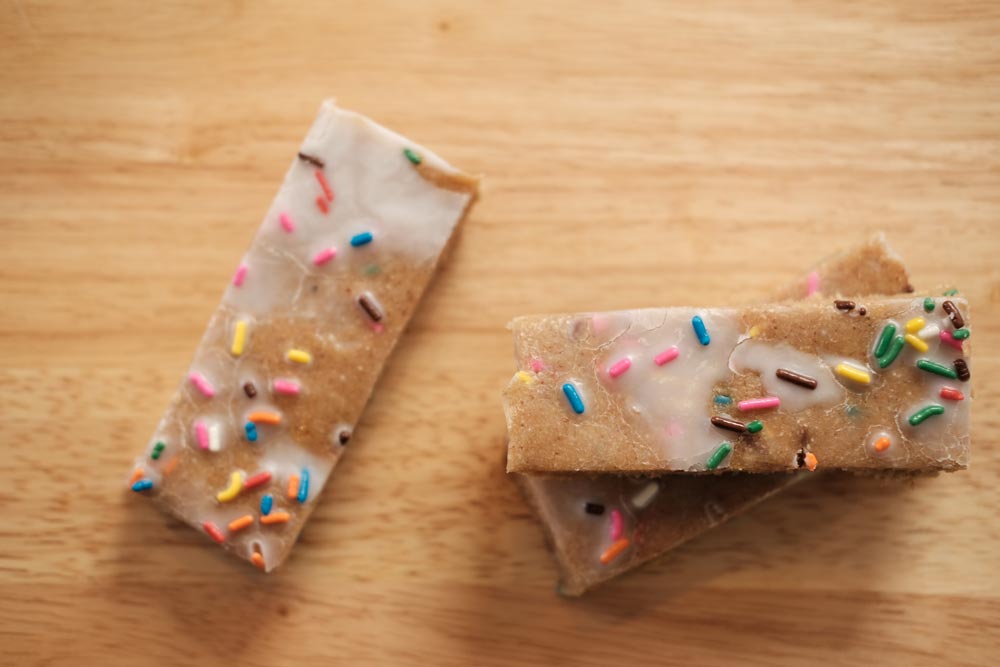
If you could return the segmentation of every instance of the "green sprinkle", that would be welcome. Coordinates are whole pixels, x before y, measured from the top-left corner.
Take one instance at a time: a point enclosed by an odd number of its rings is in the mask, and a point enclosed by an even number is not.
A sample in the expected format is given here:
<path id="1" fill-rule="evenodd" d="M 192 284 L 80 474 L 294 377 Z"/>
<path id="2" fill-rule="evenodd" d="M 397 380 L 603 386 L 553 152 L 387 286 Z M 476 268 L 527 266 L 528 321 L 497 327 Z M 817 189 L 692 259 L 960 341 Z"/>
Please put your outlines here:
<path id="1" fill-rule="evenodd" d="M 932 416 L 944 414 L 945 410 L 943 406 L 937 405 L 931 405 L 922 409 L 910 416 L 908 421 L 911 425 L 916 426 Z"/>
<path id="2" fill-rule="evenodd" d="M 159 441 L 155 444 L 150 456 L 151 459 L 155 460 L 159 459 L 165 447 L 165 443 Z"/>
<path id="3" fill-rule="evenodd" d="M 944 292 L 942 296 L 954 296 L 959 294 L 957 293 L 959 293 L 957 289 L 951 289 Z"/>
<path id="4" fill-rule="evenodd" d="M 964 340 L 969 338 L 971 333 L 969 329 L 964 327 L 954 331 L 952 334 L 953 338 L 960 340 Z"/>
<path id="5" fill-rule="evenodd" d="M 923 304 L 924 310 L 929 313 L 933 311 L 935 307 L 935 301 L 930 297 L 925 297 Z"/>
<path id="6" fill-rule="evenodd" d="M 403 152 L 407 159 L 414 165 L 420 165 L 422 162 L 422 157 L 416 152 L 409 148 L 405 148 Z"/>
<path id="7" fill-rule="evenodd" d="M 717 395 L 713 398 L 715 403 L 721 405 L 728 405 L 732 403 L 732 398 L 728 396 L 724 395 Z"/>
<path id="8" fill-rule="evenodd" d="M 732 451 L 732 445 L 728 442 L 723 442 L 713 453 L 708 460 L 706 464 L 706 470 L 715 470 L 722 462 Z"/>
<path id="9" fill-rule="evenodd" d="M 894 362 L 899 355 L 905 344 L 905 338 L 902 336 L 896 336 L 891 342 L 884 356 L 878 357 L 878 364 L 881 369 L 885 369 Z"/>
<path id="10" fill-rule="evenodd" d="M 957 379 L 958 375 L 954 369 L 926 359 L 921 359 L 917 361 L 916 366 L 922 370 L 951 379 Z"/>
<path id="11" fill-rule="evenodd" d="M 364 271 L 365 275 L 371 276 L 379 274 L 381 270 L 379 266 L 372 264 L 365 267 Z"/>
<path id="12" fill-rule="evenodd" d="M 879 337 L 875 346 L 874 353 L 877 358 L 883 356 L 888 349 L 891 341 L 896 332 L 896 325 L 891 323 L 884 327 Z"/>
<path id="13" fill-rule="evenodd" d="M 747 431 L 752 434 L 760 432 L 763 428 L 762 422 L 758 420 L 754 420 L 746 425 Z"/>

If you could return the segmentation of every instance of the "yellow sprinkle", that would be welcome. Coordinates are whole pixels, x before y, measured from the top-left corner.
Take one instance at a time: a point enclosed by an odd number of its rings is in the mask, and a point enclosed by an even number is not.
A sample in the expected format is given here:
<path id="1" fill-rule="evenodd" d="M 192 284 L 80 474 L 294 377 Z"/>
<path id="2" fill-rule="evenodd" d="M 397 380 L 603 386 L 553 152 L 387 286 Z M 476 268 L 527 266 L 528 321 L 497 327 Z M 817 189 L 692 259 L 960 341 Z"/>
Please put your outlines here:
<path id="1" fill-rule="evenodd" d="M 835 366 L 835 372 L 841 376 L 862 384 L 869 384 L 871 379 L 869 373 L 863 370 L 842 363 Z"/>
<path id="2" fill-rule="evenodd" d="M 906 332 L 911 333 L 915 333 L 922 329 L 926 325 L 925 319 L 921 317 L 911 319 L 905 323 L 905 328 Z"/>
<path id="3" fill-rule="evenodd" d="M 908 343 L 919 352 L 923 353 L 928 351 L 929 347 L 927 343 L 912 333 L 907 333 L 904 337 L 907 343 Z M 909 323 L 906 327 L 909 328 Z"/>
<path id="4" fill-rule="evenodd" d="M 306 351 L 298 349 L 290 349 L 287 353 L 288 360 L 293 362 L 305 364 L 310 363 L 312 359 L 311 355 Z"/>
<path id="5" fill-rule="evenodd" d="M 528 372 L 524 371 L 517 371 L 516 376 L 522 383 L 527 384 L 534 384 L 535 380 Z"/>
<path id="6" fill-rule="evenodd" d="M 217 494 L 217 500 L 220 502 L 227 502 L 235 498 L 241 490 L 243 485 L 243 479 L 240 472 L 234 472 L 231 474 L 229 486 L 224 490 Z"/>
<path id="7" fill-rule="evenodd" d="M 754 325 L 749 331 L 749 336 L 752 338 L 756 338 L 760 333 L 760 328 L 756 325 Z"/>
<path id="8" fill-rule="evenodd" d="M 246 339 L 247 323 L 245 320 L 240 320 L 236 322 L 231 351 L 234 356 L 241 356 L 244 350 Z"/>

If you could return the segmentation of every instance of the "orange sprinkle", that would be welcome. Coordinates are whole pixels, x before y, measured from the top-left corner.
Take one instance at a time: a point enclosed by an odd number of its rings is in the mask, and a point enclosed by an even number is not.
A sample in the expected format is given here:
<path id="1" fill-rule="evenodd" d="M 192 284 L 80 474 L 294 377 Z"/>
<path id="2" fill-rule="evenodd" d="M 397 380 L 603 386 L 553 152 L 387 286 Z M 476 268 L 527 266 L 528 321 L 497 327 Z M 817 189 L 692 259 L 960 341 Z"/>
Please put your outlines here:
<path id="1" fill-rule="evenodd" d="M 318 196 L 316 199 L 316 203 L 321 212 L 325 214 L 329 212 L 329 206 L 326 199 L 322 196 Z"/>
<path id="2" fill-rule="evenodd" d="M 289 499 L 297 498 L 300 479 L 298 475 L 292 474 L 289 479 L 287 490 L 286 494 Z"/>
<path id="3" fill-rule="evenodd" d="M 811 452 L 805 454 L 805 465 L 809 471 L 815 471 L 818 464 L 818 460 L 816 456 Z"/>
<path id="4" fill-rule="evenodd" d="M 129 486 L 133 485 L 143 477 L 145 473 L 142 467 L 138 467 L 134 470 L 129 482 Z"/>
<path id="5" fill-rule="evenodd" d="M 891 443 L 890 439 L 884 436 L 879 438 L 878 438 L 874 444 L 874 450 L 877 452 L 882 452 L 886 450 L 890 447 Z"/>
<path id="6" fill-rule="evenodd" d="M 256 424 L 265 424 L 276 425 L 281 423 L 281 414 L 274 412 L 257 411 L 249 414 L 247 420 Z"/>
<path id="7" fill-rule="evenodd" d="M 228 525 L 229 532 L 236 532 L 245 528 L 253 523 L 254 519 L 253 515 L 248 514 L 231 521 Z"/>
<path id="8" fill-rule="evenodd" d="M 290 520 L 290 516 L 288 512 L 278 511 L 280 512 L 274 512 L 260 517 L 260 523 L 267 525 L 281 523 L 286 523 Z"/>
<path id="9" fill-rule="evenodd" d="M 621 538 L 608 547 L 609 548 L 600 555 L 600 562 L 605 565 L 611 562 L 615 559 L 631 544 L 627 538 Z"/>
<path id="10" fill-rule="evenodd" d="M 251 556 L 250 561 L 257 567 L 262 570 L 266 569 L 265 568 L 265 563 L 262 554 L 258 552 L 254 552 Z"/>
<path id="11" fill-rule="evenodd" d="M 162 471 L 162 475 L 166 476 L 170 475 L 176 468 L 179 462 L 179 454 L 167 462 Z"/>

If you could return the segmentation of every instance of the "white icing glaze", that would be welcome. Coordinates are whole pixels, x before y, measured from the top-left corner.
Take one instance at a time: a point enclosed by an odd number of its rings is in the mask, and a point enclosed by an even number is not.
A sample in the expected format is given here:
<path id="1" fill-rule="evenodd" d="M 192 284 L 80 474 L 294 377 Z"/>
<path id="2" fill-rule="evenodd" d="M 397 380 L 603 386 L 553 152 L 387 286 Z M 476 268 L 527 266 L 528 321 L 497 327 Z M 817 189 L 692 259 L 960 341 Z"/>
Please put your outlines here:
<path id="1" fill-rule="evenodd" d="M 842 401 L 844 394 L 842 387 L 835 381 L 831 368 L 814 355 L 806 354 L 785 343 L 768 343 L 747 337 L 737 345 L 729 358 L 729 368 L 735 372 L 755 371 L 759 374 L 767 393 L 781 398 L 781 410 L 796 412 L 813 406 L 832 405 Z M 774 374 L 780 367 L 818 380 L 816 388 L 811 390 L 780 379 Z"/>

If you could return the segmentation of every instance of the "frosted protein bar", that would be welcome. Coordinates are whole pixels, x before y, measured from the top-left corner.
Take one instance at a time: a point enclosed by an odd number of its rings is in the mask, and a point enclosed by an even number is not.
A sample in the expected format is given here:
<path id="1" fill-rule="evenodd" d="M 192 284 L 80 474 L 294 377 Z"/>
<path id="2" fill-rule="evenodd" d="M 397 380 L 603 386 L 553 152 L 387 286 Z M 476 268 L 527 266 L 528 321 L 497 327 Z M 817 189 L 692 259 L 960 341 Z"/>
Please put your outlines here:
<path id="1" fill-rule="evenodd" d="M 415 309 L 453 235 L 477 196 L 477 180 L 453 168 L 428 150 L 356 113 L 340 110 L 330 101 L 323 104 L 262 224 L 213 317 L 178 390 L 142 454 L 136 459 L 129 487 L 201 531 L 224 548 L 268 571 L 280 565 L 289 553 L 331 471 L 341 457 L 386 360 Z"/>
<path id="2" fill-rule="evenodd" d="M 789 473 L 766 474 L 735 474 L 722 477 L 703 475 L 666 475 L 656 478 L 630 478 L 618 475 L 568 476 L 512 475 L 540 522 L 559 569 L 559 591 L 566 595 L 581 595 L 593 587 L 628 572 L 737 515 L 806 477 Z M 809 274 L 771 295 L 776 299 L 797 299 L 807 296 L 810 288 L 829 298 L 912 292 L 905 266 L 880 235 L 865 243 L 837 254 L 819 263 Z"/>

